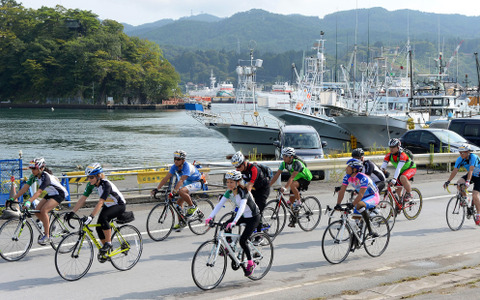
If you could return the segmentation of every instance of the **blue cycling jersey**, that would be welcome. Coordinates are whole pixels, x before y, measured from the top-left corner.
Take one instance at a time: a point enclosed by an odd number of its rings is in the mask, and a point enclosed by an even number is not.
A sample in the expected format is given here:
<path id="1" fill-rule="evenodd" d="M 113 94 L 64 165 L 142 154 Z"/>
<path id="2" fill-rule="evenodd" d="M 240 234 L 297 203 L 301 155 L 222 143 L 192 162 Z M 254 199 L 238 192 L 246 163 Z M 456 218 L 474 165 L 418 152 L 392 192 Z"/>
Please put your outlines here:
<path id="1" fill-rule="evenodd" d="M 348 186 L 349 184 L 358 192 L 359 192 L 361 188 L 366 188 L 366 190 L 363 197 L 364 198 L 374 195 L 378 193 L 378 189 L 374 182 L 365 174 L 363 173 L 357 173 L 356 176 L 352 177 L 352 176 L 347 174 L 344 176 L 342 184 Z"/>
<path id="2" fill-rule="evenodd" d="M 474 166 L 473 175 L 471 176 L 480 177 L 480 159 L 476 154 L 470 153 L 469 157 L 467 159 L 463 159 L 460 157 L 458 157 L 455 163 L 455 168 L 459 169 L 460 167 L 464 167 L 469 171 L 470 166 Z"/>
<path id="3" fill-rule="evenodd" d="M 201 177 L 201 174 L 197 168 L 193 165 L 187 162 L 184 162 L 184 163 L 181 170 L 180 171 L 176 165 L 172 165 L 172 166 L 169 171 L 170 174 L 180 177 L 185 175 L 188 176 L 185 182 L 191 183 L 200 181 Z"/>

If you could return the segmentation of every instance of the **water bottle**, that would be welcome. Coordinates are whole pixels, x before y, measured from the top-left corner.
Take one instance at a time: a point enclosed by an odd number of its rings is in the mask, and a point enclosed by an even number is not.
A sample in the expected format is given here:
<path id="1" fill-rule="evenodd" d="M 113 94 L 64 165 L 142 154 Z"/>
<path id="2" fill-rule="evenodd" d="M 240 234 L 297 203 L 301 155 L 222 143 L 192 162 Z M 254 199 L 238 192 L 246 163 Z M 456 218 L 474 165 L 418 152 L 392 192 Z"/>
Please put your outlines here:
<path id="1" fill-rule="evenodd" d="M 37 226 L 41 229 L 39 230 L 43 233 L 44 231 L 43 222 L 38 219 L 36 220 Z"/>

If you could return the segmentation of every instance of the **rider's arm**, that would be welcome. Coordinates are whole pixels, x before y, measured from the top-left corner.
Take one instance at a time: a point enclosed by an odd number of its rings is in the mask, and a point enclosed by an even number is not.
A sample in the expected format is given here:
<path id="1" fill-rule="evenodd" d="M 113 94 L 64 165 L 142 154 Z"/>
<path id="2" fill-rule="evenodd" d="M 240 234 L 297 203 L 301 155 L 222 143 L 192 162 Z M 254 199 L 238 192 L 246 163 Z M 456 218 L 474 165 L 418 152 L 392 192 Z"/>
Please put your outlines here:
<path id="1" fill-rule="evenodd" d="M 97 204 L 94 209 L 90 215 L 92 218 L 96 216 L 94 215 L 97 215 L 102 208 L 105 201 L 104 199 L 100 198 Z"/>
<path id="2" fill-rule="evenodd" d="M 161 180 L 157 187 L 157 189 L 161 189 L 165 184 L 172 176 L 172 174 L 171 173 L 167 173 L 165 177 Z"/>
<path id="3" fill-rule="evenodd" d="M 401 169 L 402 169 L 405 164 L 405 161 L 400 161 L 397 166 L 396 171 L 395 169 L 395 173 L 393 177 L 395 179 L 397 179 L 400 174 Z"/>
<path id="4" fill-rule="evenodd" d="M 251 180 L 247 183 L 246 187 L 249 192 L 251 192 L 252 188 L 253 188 L 254 184 L 258 177 L 258 168 L 259 167 L 255 166 L 251 168 Z"/>
<path id="5" fill-rule="evenodd" d="M 384 160 L 380 168 L 380 169 L 384 171 L 385 170 L 386 170 L 388 163 L 388 161 L 386 160 Z"/>
<path id="6" fill-rule="evenodd" d="M 471 165 L 469 168 L 467 175 L 467 179 L 465 179 L 469 182 L 471 181 L 473 172 L 475 167 L 476 166 Z"/>
<path id="7" fill-rule="evenodd" d="M 348 186 L 343 184 L 341 187 L 339 193 L 338 191 L 337 200 L 337 204 L 341 204 L 341 203 L 343 200 L 345 192 L 347 188 L 347 187 Z"/>
<path id="8" fill-rule="evenodd" d="M 278 179 L 278 178 L 281 174 L 283 170 L 280 169 L 279 168 L 273 177 L 269 184 L 269 186 L 272 186 Z"/>
<path id="9" fill-rule="evenodd" d="M 356 197 L 352 203 L 355 206 L 362 200 L 365 193 L 367 189 L 367 187 L 361 187 Z"/>
<path id="10" fill-rule="evenodd" d="M 451 173 L 447 181 L 449 182 L 455 177 L 458 172 L 458 168 L 454 168 Z"/>
<path id="11" fill-rule="evenodd" d="M 228 199 L 224 194 L 217 205 L 216 205 L 214 209 L 211 213 L 208 218 L 214 218 L 215 216 L 221 209 L 223 207 L 225 203 Z"/>
<path id="12" fill-rule="evenodd" d="M 244 213 L 247 202 L 247 199 L 242 199 L 239 201 L 237 201 L 238 205 L 238 210 L 234 220 L 233 219 L 233 223 L 237 224 L 238 221 L 243 214 Z M 241 197 L 238 195 L 236 195 L 236 197 Z"/>
<path id="13" fill-rule="evenodd" d="M 77 212 L 85 203 L 88 197 L 84 195 L 82 195 L 77 202 L 73 209 L 73 212 Z"/>
<path id="14" fill-rule="evenodd" d="M 291 175 L 287 182 L 285 186 L 285 189 L 288 190 L 288 189 L 292 183 L 293 183 L 294 179 L 299 172 L 298 171 L 294 171 Z"/>
<path id="15" fill-rule="evenodd" d="M 30 185 L 26 184 L 12 197 L 15 199 L 19 198 L 21 196 L 29 189 Z"/>

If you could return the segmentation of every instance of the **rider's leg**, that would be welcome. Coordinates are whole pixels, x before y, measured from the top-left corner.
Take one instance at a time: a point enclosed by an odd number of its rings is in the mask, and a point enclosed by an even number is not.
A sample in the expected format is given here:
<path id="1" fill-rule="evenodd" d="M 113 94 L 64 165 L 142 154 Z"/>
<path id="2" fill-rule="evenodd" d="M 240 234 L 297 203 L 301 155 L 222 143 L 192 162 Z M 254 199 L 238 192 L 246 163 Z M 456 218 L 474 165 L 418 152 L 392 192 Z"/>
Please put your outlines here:
<path id="1" fill-rule="evenodd" d="M 193 206 L 193 203 L 190 196 L 190 193 L 187 187 L 182 187 L 179 191 L 179 195 L 180 197 L 179 202 L 178 200 L 180 207 L 182 203 L 183 204 L 184 200 L 189 206 Z"/>
<path id="2" fill-rule="evenodd" d="M 294 201 L 300 201 L 300 197 L 299 186 L 300 186 L 298 181 L 293 181 L 290 187 L 294 197 Z"/>
<path id="3" fill-rule="evenodd" d="M 404 175 L 399 176 L 401 184 L 404 186 L 404 187 L 407 193 L 411 193 L 411 185 L 408 178 Z"/>
<path id="4" fill-rule="evenodd" d="M 43 224 L 45 236 L 49 237 L 49 218 L 48 213 L 59 204 L 59 203 L 52 198 L 53 199 L 47 199 L 49 200 L 44 199 L 38 204 L 37 209 L 41 211 L 40 212 L 35 214 L 36 216 Z"/>
<path id="5" fill-rule="evenodd" d="M 258 190 L 257 189 L 253 190 L 252 189 L 252 194 L 259 209 L 262 216 L 265 207 L 266 205 L 266 201 L 268 197 L 270 192 L 270 188 L 266 186 L 266 188 Z M 261 218 L 259 224 L 257 228 L 257 232 L 261 232 L 263 224 L 262 225 Z"/>
<path id="6" fill-rule="evenodd" d="M 457 189 L 461 191 L 463 197 L 466 197 L 466 194 L 465 189 L 461 189 L 461 188 L 460 184 L 461 185 L 466 183 L 466 176 L 468 175 L 466 175 L 462 176 L 462 177 L 458 179 L 457 184 Z"/>
<path id="7" fill-rule="evenodd" d="M 372 231 L 370 223 L 368 210 L 366 209 L 366 205 L 363 201 L 359 201 L 361 202 L 357 203 L 356 207 L 355 207 L 357 211 L 361 214 L 367 227 L 369 233 L 370 233 L 371 235 Z"/>

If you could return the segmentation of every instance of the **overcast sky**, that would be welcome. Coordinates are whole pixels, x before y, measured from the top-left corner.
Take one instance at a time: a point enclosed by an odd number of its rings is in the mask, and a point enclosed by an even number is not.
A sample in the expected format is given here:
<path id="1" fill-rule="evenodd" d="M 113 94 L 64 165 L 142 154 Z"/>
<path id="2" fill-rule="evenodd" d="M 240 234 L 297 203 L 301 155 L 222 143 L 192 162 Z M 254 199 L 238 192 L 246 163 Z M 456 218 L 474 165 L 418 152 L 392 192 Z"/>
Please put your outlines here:
<path id="1" fill-rule="evenodd" d="M 327 14 L 345 10 L 351 10 L 357 8 L 383 7 L 390 11 L 402 9 L 409 9 L 435 13 L 450 14 L 460 14 L 470 16 L 479 16 L 480 12 L 475 6 L 476 0 L 458 0 L 454 1 L 440 0 L 331 0 L 22 0 L 16 0 L 26 7 L 36 9 L 42 6 L 53 7 L 58 4 L 68 8 L 78 8 L 84 10 L 89 10 L 98 15 L 102 19 L 112 19 L 122 23 L 137 25 L 148 23 L 167 18 L 176 19 L 181 17 L 206 13 L 220 17 L 228 17 L 238 12 L 247 11 L 254 8 L 263 9 L 270 12 L 281 14 L 299 14 L 307 16 L 317 16 L 321 18 Z"/>

